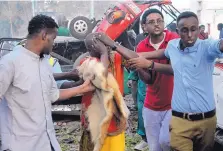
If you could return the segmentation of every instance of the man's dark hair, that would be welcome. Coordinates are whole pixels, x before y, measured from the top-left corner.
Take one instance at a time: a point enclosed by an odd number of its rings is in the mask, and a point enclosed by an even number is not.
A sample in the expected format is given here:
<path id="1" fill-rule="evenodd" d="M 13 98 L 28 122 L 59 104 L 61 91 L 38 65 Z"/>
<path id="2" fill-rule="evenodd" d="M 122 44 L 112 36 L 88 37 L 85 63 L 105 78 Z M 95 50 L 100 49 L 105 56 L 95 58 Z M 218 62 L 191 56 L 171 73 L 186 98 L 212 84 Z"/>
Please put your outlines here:
<path id="1" fill-rule="evenodd" d="M 217 25 L 219 29 L 222 29 L 223 28 L 223 24 L 221 23 L 220 23 Z"/>
<path id="2" fill-rule="evenodd" d="M 46 29 L 51 29 L 58 28 L 58 26 L 54 19 L 48 16 L 44 15 L 37 15 L 31 19 L 28 26 L 28 37 L 32 37 L 32 36 L 41 32 L 41 30 Z"/>
<path id="3" fill-rule="evenodd" d="M 192 17 L 196 18 L 198 21 L 198 18 L 196 14 L 192 12 L 188 11 L 186 11 L 182 13 L 178 16 L 177 21 L 177 25 L 181 19 Z"/>
<path id="4" fill-rule="evenodd" d="M 150 9 L 146 11 L 145 11 L 142 17 L 142 22 L 141 20 L 142 24 L 145 24 L 146 22 L 147 16 L 151 14 L 156 13 L 160 14 L 163 19 L 164 17 L 162 13 L 162 12 L 157 9 Z"/>
<path id="5" fill-rule="evenodd" d="M 203 25 L 201 25 L 200 24 L 199 29 L 204 28 L 206 27 Z"/>

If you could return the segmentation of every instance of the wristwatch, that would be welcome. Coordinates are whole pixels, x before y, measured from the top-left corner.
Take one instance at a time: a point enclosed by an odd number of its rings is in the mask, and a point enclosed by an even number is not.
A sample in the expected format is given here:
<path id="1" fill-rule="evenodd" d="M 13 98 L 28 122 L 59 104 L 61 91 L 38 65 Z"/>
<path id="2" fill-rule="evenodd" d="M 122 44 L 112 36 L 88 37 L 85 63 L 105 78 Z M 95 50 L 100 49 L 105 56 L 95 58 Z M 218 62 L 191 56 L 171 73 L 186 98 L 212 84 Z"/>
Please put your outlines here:
<path id="1" fill-rule="evenodd" d="M 154 68 L 154 62 L 155 61 L 151 60 L 152 64 L 148 67 L 148 70 L 153 70 Z"/>
<path id="2" fill-rule="evenodd" d="M 117 48 L 117 46 L 121 45 L 117 42 L 114 42 L 113 46 L 110 48 L 115 51 Z"/>

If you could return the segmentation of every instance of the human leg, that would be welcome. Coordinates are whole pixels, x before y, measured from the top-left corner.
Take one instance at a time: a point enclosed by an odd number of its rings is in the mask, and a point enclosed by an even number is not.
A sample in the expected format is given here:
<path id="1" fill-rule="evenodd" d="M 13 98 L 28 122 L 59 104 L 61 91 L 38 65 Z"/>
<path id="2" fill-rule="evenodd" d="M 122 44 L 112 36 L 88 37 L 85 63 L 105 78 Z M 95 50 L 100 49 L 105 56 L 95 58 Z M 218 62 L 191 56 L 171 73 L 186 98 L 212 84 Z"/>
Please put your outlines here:
<path id="1" fill-rule="evenodd" d="M 160 112 L 151 110 L 147 108 L 144 107 L 143 110 L 143 116 L 145 128 L 146 132 L 147 142 L 149 146 L 149 150 L 152 151 L 162 151 L 161 147 L 159 143 L 159 138 L 161 126 L 161 119 Z"/>
<path id="2" fill-rule="evenodd" d="M 137 144 L 134 149 L 137 150 L 142 151 L 140 150 L 144 150 L 147 146 L 148 148 L 148 145 L 146 139 L 146 134 L 144 126 L 144 120 L 143 122 L 142 112 L 144 104 L 144 98 L 139 98 L 137 99 L 138 113 L 138 124 L 137 133 L 142 137 L 142 141 Z"/>
<path id="3" fill-rule="evenodd" d="M 173 116 L 172 117 L 170 125 L 170 145 L 172 150 L 175 151 L 193 151 L 193 143 L 192 139 L 194 134 L 193 127 L 191 121 L 186 121 L 188 120 L 180 118 Z"/>
<path id="4" fill-rule="evenodd" d="M 169 111 L 163 111 L 163 120 L 161 126 L 160 134 L 159 138 L 159 142 L 163 151 L 169 151 L 170 149 L 170 135 L 169 128 L 172 115 L 171 110 L 167 110 Z"/>
<path id="5" fill-rule="evenodd" d="M 193 150 L 206 151 L 212 151 L 214 145 L 214 141 L 216 126 L 217 122 L 216 124 L 216 116 L 213 116 L 215 117 L 205 119 L 198 122 L 201 123 L 196 125 L 198 125 L 197 129 L 198 127 L 200 134 L 196 136 L 195 140 L 197 140 L 194 143 L 194 147 L 195 149 Z"/>

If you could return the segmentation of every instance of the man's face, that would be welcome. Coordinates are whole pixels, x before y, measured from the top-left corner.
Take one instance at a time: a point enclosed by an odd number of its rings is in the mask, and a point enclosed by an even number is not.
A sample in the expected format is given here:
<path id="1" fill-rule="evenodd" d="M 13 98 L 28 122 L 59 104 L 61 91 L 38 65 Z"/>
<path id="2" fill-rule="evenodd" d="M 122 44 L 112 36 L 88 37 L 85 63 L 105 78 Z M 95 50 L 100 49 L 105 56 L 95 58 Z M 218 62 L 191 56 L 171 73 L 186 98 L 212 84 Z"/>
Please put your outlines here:
<path id="1" fill-rule="evenodd" d="M 151 36 L 159 36 L 163 33 L 164 29 L 164 21 L 161 15 L 157 13 L 151 13 L 153 14 L 149 14 L 146 19 L 145 28 L 145 30 L 149 33 L 150 33 Z"/>
<path id="2" fill-rule="evenodd" d="M 205 29 L 205 27 L 203 26 L 201 27 L 200 28 L 200 33 L 204 33 Z"/>
<path id="3" fill-rule="evenodd" d="M 43 36 L 43 40 L 42 45 L 43 43 L 42 53 L 44 54 L 48 54 L 46 55 L 50 54 L 51 50 L 52 51 L 54 43 L 54 41 L 57 35 L 57 29 L 55 28 L 56 29 L 51 29 L 53 30 L 49 32 L 45 32 Z"/>
<path id="4" fill-rule="evenodd" d="M 85 45 L 87 49 L 90 54 L 90 56 L 98 58 L 100 58 L 100 55 L 96 50 L 93 42 L 94 34 L 90 34 L 86 37 L 85 41 Z"/>
<path id="5" fill-rule="evenodd" d="M 183 43 L 185 47 L 189 47 L 193 46 L 196 41 L 198 37 L 199 32 L 198 28 L 199 30 L 198 24 L 199 24 L 197 19 L 194 17 L 190 17 L 188 18 L 184 18 L 179 21 L 177 27 L 177 31 L 180 36 Z"/>

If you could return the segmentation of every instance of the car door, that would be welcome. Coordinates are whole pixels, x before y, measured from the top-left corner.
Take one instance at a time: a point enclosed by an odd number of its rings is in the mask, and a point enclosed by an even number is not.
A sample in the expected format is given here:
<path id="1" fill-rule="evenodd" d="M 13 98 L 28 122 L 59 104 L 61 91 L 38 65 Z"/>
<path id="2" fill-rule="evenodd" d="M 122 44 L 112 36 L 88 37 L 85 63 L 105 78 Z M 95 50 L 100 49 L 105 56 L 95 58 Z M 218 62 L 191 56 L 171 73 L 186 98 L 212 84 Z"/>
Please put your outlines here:
<path id="1" fill-rule="evenodd" d="M 221 62 L 216 63 L 213 74 L 213 80 L 214 94 L 215 98 L 216 108 L 217 114 L 216 112 L 217 118 L 217 123 L 218 127 L 222 128 L 223 130 L 223 61 L 219 61 Z"/>

